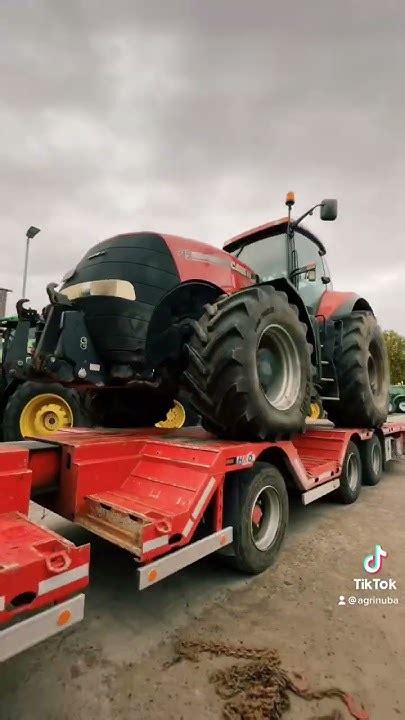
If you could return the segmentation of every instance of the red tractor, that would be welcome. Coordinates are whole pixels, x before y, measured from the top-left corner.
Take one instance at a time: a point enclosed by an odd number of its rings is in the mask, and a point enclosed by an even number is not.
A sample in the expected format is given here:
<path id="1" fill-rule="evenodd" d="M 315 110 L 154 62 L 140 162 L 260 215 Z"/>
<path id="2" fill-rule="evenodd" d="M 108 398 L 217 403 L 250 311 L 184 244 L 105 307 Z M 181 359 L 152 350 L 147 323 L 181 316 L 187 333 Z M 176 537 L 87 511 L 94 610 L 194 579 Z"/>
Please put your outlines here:
<path id="1" fill-rule="evenodd" d="M 389 367 L 383 337 L 368 300 L 354 293 L 333 291 L 322 242 L 300 223 L 319 206 L 322 220 L 334 220 L 337 215 L 337 200 L 323 200 L 294 221 L 290 215 L 295 196 L 287 194 L 288 216 L 244 233 L 226 242 L 223 250 L 194 240 L 149 232 L 126 233 L 104 241 L 90 249 L 72 272 L 67 274 L 58 293 L 54 285 L 47 287 L 51 305 L 47 308 L 45 326 L 31 361 L 31 376 L 39 375 L 66 387 L 75 387 L 92 423 L 117 426 L 150 425 L 162 418 L 180 391 L 186 393 L 206 428 L 221 437 L 256 440 L 287 438 L 302 431 L 310 409 L 323 407 L 336 425 L 374 427 L 386 421 L 389 398 Z"/>

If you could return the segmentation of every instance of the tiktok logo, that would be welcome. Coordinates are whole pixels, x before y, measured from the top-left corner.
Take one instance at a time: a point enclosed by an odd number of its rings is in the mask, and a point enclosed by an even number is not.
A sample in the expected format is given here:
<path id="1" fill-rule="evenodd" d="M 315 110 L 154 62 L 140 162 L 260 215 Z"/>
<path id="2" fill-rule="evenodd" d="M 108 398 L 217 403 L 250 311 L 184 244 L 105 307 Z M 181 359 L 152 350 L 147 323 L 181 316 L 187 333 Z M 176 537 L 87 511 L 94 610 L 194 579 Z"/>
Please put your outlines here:
<path id="1" fill-rule="evenodd" d="M 363 566 L 365 571 L 370 574 L 376 574 L 382 569 L 383 559 L 387 557 L 388 553 L 382 549 L 381 545 L 377 544 L 374 549 L 374 553 L 366 556 L 363 561 Z"/>

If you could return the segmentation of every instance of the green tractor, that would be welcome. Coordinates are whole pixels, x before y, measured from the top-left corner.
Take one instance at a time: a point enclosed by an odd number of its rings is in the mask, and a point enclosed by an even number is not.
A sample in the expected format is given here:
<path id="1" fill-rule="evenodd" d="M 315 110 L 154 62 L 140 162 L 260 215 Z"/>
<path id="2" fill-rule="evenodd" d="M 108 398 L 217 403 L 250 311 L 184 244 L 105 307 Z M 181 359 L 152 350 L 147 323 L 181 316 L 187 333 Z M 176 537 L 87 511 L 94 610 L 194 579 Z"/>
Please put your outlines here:
<path id="1" fill-rule="evenodd" d="M 1 365 L 0 370 L 0 411 L 2 436 L 3 440 L 12 441 L 31 436 L 45 436 L 62 428 L 78 424 L 80 417 L 80 403 L 76 392 L 57 383 L 41 382 L 39 378 L 34 380 L 29 380 L 31 360 L 39 337 L 43 327 L 43 321 L 37 312 L 24 307 L 24 300 L 17 303 L 17 315 L 6 317 L 0 320 Z"/>
<path id="2" fill-rule="evenodd" d="M 392 385 L 390 388 L 390 392 L 389 413 L 405 413 L 405 384 L 399 384 L 397 385 Z"/>
<path id="3" fill-rule="evenodd" d="M 1 439 L 5 441 L 13 441 L 28 437 L 47 437 L 60 430 L 74 426 L 88 426 L 94 424 L 89 410 L 93 393 L 82 387 L 78 389 L 58 382 L 53 382 L 46 376 L 33 372 L 32 360 L 43 330 L 45 321 L 44 316 L 31 309 L 24 307 L 25 299 L 17 303 L 17 315 L 0 318 L 0 407 Z M 179 428 L 186 424 L 197 424 L 198 419 L 190 408 L 186 414 L 185 402 L 183 398 L 183 403 L 176 399 L 166 414 L 166 418 L 156 423 L 157 427 L 168 428 Z"/>

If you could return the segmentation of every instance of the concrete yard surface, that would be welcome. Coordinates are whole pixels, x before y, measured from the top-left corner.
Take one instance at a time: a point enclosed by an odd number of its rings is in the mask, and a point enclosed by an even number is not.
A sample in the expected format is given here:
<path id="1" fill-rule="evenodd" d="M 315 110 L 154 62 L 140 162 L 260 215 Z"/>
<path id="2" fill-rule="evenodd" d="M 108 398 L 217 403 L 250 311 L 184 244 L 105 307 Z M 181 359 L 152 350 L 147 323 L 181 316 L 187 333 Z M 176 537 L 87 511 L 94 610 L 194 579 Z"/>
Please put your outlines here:
<path id="1" fill-rule="evenodd" d="M 198 564 L 141 593 L 135 590 L 135 567 L 130 556 L 98 539 L 92 539 L 91 585 L 88 591 L 86 618 L 81 625 L 3 664 L 0 673 L 0 720 L 26 720 L 214 720 L 221 719 L 223 704 L 209 680 L 211 671 L 237 661 L 203 655 L 196 659 L 181 659 L 175 662 L 174 637 L 276 649 L 286 670 L 303 671 L 312 688 L 339 687 L 363 701 L 373 720 L 395 720 L 405 716 L 405 461 L 392 463 L 378 486 L 363 488 L 358 502 L 347 507 L 325 500 L 305 508 L 293 501 L 288 535 L 276 566 L 258 577 L 247 579 L 223 567 L 214 558 Z M 328 716 L 336 707 L 347 720 L 351 717 L 337 698 L 309 702 L 293 697 L 285 720 L 304 720 Z M 376 543 L 389 553 L 377 578 L 391 580 L 391 590 L 356 589 L 354 579 L 370 579 L 363 569 L 363 558 L 373 552 Z M 90 540 L 85 531 L 58 520 L 55 526 L 77 542 Z M 398 600 L 389 604 L 359 604 L 358 600 L 371 597 Z M 357 604 L 349 606 L 349 597 L 357 597 Z M 337 604 L 343 594 L 346 605 Z"/>

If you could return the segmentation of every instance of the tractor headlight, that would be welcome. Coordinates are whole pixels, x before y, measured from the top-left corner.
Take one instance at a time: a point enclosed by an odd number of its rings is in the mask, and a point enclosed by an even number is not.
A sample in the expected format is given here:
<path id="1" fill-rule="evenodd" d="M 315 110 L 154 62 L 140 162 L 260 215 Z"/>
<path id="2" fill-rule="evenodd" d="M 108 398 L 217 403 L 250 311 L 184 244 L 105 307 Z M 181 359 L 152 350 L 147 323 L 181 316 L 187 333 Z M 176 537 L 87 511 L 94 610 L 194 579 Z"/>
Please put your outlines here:
<path id="1" fill-rule="evenodd" d="M 84 282 L 69 286 L 61 290 L 62 294 L 73 300 L 91 296 L 99 296 L 120 298 L 132 301 L 136 300 L 136 296 L 135 289 L 132 283 L 128 281 L 120 279 L 107 279 L 105 280 L 97 280 Z"/>

